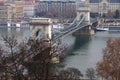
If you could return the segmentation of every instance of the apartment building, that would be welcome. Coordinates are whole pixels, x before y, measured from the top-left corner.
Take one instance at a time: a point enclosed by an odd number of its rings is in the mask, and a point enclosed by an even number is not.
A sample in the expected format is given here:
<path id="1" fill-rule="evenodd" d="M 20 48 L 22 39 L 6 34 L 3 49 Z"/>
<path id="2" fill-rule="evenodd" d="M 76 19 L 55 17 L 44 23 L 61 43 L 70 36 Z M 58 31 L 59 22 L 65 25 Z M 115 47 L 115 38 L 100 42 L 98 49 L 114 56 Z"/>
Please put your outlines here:
<path id="1" fill-rule="evenodd" d="M 44 0 L 46 1 L 39 1 L 38 5 L 36 7 L 36 15 L 41 16 L 46 16 L 44 15 L 58 17 L 63 16 L 63 17 L 67 16 L 71 16 L 72 17 L 75 12 L 76 14 L 76 6 L 75 1 L 62 1 L 64 0 L 60 1 L 55 0 L 57 1 L 48 1 Z"/>

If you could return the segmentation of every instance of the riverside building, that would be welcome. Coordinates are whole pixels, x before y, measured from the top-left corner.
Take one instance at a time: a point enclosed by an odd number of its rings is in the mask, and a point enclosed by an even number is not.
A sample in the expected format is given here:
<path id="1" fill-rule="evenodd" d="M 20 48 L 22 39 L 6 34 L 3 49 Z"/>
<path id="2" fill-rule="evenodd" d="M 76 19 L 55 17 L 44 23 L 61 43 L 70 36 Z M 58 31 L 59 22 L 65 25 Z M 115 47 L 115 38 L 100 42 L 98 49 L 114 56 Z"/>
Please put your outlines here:
<path id="1" fill-rule="evenodd" d="M 76 11 L 76 5 L 75 1 L 56 1 L 58 0 L 54 1 L 48 1 L 44 0 L 46 1 L 42 0 L 44 1 L 39 1 L 37 6 L 36 7 L 36 15 L 41 16 L 46 16 L 44 15 L 57 17 L 66 16 L 64 17 L 71 16 L 72 17 L 74 13 L 75 15 Z"/>
<path id="2" fill-rule="evenodd" d="M 120 12 L 120 0 L 89 0 L 89 5 L 91 14 L 92 13 L 98 13 L 102 15 L 104 14 L 116 12 L 114 11 L 119 10 Z"/>

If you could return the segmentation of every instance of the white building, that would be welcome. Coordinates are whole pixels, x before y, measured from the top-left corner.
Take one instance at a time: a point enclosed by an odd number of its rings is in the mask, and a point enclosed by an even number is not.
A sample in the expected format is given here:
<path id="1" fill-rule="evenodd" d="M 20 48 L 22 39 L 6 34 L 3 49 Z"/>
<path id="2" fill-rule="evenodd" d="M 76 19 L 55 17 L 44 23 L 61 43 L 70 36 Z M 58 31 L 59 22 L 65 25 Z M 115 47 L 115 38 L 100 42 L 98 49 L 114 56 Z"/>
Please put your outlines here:
<path id="1" fill-rule="evenodd" d="M 120 10 L 120 0 L 89 0 L 89 3 L 90 11 L 93 13 L 105 14 L 109 12 L 115 12 L 116 10 Z"/>

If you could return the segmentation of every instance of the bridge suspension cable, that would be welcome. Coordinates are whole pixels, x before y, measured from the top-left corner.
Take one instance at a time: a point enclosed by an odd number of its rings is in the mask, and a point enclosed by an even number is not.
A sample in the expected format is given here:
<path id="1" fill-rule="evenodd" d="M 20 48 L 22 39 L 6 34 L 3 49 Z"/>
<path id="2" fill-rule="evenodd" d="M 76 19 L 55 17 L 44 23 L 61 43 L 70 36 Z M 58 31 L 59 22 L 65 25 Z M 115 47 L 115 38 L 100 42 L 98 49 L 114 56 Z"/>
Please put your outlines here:
<path id="1" fill-rule="evenodd" d="M 67 33 L 67 35 L 71 33 L 73 33 L 73 31 L 78 30 L 80 27 L 81 29 L 80 24 L 82 24 L 83 20 L 84 22 L 85 16 L 85 14 L 77 24 L 77 21 L 75 17 L 74 21 L 69 25 L 70 26 L 66 28 L 68 29 L 64 29 L 61 34 L 54 38 L 55 41 L 59 39 L 61 37 L 65 36 Z"/>

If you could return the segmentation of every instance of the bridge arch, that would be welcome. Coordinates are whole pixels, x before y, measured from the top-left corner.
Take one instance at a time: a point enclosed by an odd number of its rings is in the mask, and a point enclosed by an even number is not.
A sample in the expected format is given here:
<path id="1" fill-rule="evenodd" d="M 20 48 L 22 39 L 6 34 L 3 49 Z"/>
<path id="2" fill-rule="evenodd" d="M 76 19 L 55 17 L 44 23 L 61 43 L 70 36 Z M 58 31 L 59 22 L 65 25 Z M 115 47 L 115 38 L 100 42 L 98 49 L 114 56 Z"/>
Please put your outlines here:
<path id="1" fill-rule="evenodd" d="M 83 17 L 83 14 L 85 16 L 85 22 L 87 22 L 90 23 L 90 9 L 89 9 L 89 6 L 83 3 L 77 3 L 76 5 L 78 6 L 76 7 L 77 8 L 76 10 L 77 10 L 77 21 L 80 21 L 82 16 Z M 82 6 L 80 4 L 82 4 Z M 84 5 L 83 4 L 84 4 Z"/>
<path id="2" fill-rule="evenodd" d="M 48 18 L 33 18 L 31 19 L 30 26 L 31 27 L 32 31 L 31 35 L 30 36 L 29 40 L 35 40 L 36 38 L 39 38 L 42 37 L 42 39 L 48 40 L 49 39 L 49 40 L 51 39 L 51 24 L 52 22 L 51 22 L 51 19 Z M 41 34 L 40 34 L 41 31 Z M 41 36 L 42 35 L 42 36 Z"/>

